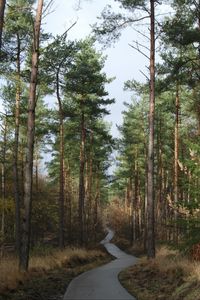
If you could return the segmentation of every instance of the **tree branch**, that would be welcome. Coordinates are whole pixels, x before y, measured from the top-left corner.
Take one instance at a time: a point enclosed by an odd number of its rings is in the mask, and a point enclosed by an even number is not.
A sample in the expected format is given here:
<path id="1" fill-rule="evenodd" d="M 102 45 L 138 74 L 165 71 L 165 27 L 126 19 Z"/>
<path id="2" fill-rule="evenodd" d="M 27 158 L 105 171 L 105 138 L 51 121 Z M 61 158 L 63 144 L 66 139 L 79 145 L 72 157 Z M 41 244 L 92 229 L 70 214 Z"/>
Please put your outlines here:
<path id="1" fill-rule="evenodd" d="M 61 39 L 65 40 L 69 31 L 77 24 L 78 20 L 78 17 L 77 19 L 65 32 L 61 35 Z"/>
<path id="2" fill-rule="evenodd" d="M 151 59 L 144 53 L 144 52 L 139 49 L 138 44 L 137 47 L 134 46 L 130 44 L 128 44 L 129 46 L 136 50 L 145 57 L 149 60 Z"/>
<path id="3" fill-rule="evenodd" d="M 150 81 L 149 78 L 143 71 L 139 70 L 142 75 L 146 78 L 148 82 Z"/>
<path id="4" fill-rule="evenodd" d="M 50 0 L 43 12 L 43 19 L 48 15 L 54 12 L 56 10 L 48 11 L 53 5 L 54 3 L 54 0 Z"/>

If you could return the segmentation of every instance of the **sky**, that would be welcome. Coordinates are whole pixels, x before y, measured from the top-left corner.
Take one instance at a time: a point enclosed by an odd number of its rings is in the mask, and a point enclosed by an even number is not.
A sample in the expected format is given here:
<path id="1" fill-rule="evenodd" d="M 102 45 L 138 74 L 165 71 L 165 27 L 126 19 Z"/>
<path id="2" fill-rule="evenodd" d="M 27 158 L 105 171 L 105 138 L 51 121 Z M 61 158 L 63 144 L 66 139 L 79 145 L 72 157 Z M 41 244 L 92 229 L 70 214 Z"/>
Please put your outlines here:
<path id="1" fill-rule="evenodd" d="M 140 71 L 141 71 L 147 74 L 148 59 L 129 46 L 133 41 L 137 41 L 148 46 L 147 40 L 135 31 L 141 30 L 148 35 L 148 25 L 138 27 L 138 23 L 134 28 L 128 28 L 123 31 L 120 40 L 102 52 L 107 56 L 104 69 L 108 77 L 117 77 L 113 82 L 106 86 L 110 98 L 115 98 L 115 104 L 110 105 L 110 115 L 105 118 L 112 124 L 111 131 L 113 137 L 119 137 L 119 133 L 116 125 L 121 125 L 123 120 L 122 111 L 125 110 L 124 102 L 130 102 L 132 93 L 123 90 L 124 84 L 127 80 L 134 79 L 141 82 L 147 81 Z M 76 20 L 77 24 L 69 31 L 68 36 L 69 40 L 82 39 L 91 34 L 91 25 L 97 22 L 97 16 L 99 16 L 106 5 L 110 4 L 114 10 L 119 10 L 119 6 L 117 2 L 113 0 L 54 0 L 49 13 L 42 19 L 42 27 L 44 31 L 55 35 L 64 33 Z M 43 173 L 46 173 L 45 169 L 44 162 L 51 159 L 51 155 L 45 154 L 42 165 Z M 97 47 L 99 49 L 103 46 L 99 44 Z M 165 13 L 165 6 L 162 11 Z M 2 105 L 0 101 L 0 110 Z M 50 101 L 54 101 L 52 98 Z"/>
<path id="2" fill-rule="evenodd" d="M 124 82 L 133 78 L 139 81 L 145 81 L 145 77 L 141 74 L 140 70 L 146 73 L 146 69 L 145 65 L 148 65 L 148 60 L 138 52 L 131 48 L 128 44 L 135 40 L 143 38 L 137 34 L 133 28 L 128 28 L 123 32 L 119 41 L 103 52 L 107 57 L 104 70 L 108 77 L 117 77 L 112 83 L 107 86 L 110 98 L 115 98 L 116 103 L 110 106 L 111 115 L 105 118 L 110 122 L 112 122 L 112 126 L 111 130 L 114 137 L 118 137 L 118 132 L 116 125 L 122 124 L 122 116 L 121 112 L 124 110 L 123 101 L 130 102 L 131 93 L 123 91 Z M 104 7 L 108 4 L 112 5 L 113 8 L 117 9 L 118 5 L 114 0 L 81 0 L 80 9 L 77 10 L 79 1 L 77 0 L 55 0 L 51 9 L 52 12 L 43 19 L 43 29 L 54 34 L 62 34 L 67 29 L 77 20 L 77 24 L 68 32 L 68 37 L 70 40 L 77 39 L 83 39 L 91 33 L 91 24 L 97 23 L 97 18 L 101 13 Z M 97 45 L 98 49 L 103 46 Z"/>

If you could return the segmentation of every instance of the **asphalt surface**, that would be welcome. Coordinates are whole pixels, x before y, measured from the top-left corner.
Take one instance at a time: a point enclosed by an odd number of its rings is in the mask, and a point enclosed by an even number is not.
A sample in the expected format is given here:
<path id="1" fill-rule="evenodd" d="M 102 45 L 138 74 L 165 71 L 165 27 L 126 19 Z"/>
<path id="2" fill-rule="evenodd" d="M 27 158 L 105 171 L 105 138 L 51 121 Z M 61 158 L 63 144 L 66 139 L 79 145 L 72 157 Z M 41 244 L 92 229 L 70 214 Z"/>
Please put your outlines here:
<path id="1" fill-rule="evenodd" d="M 116 259 L 109 263 L 100 267 L 94 269 L 86 272 L 80 275 L 71 281 L 64 296 L 63 300 L 74 300 L 72 299 L 81 300 L 86 300 L 90 299 L 97 300 L 125 300 L 136 299 L 126 291 L 121 285 L 118 280 L 118 274 L 124 269 L 136 263 L 137 260 L 135 256 L 129 255 L 122 251 L 116 246 L 109 241 L 114 237 L 114 232 L 108 228 L 108 233 L 104 240 L 101 242 L 112 256 L 116 257 Z"/>

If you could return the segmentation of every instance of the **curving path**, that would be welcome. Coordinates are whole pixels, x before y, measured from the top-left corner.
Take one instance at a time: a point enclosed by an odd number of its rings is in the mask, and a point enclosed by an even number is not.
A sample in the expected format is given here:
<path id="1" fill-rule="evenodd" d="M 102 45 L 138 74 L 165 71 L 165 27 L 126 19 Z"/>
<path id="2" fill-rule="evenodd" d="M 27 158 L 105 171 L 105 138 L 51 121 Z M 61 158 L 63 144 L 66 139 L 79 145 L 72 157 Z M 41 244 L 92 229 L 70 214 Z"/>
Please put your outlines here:
<path id="1" fill-rule="evenodd" d="M 110 254 L 116 257 L 114 261 L 102 266 L 86 272 L 80 275 L 71 281 L 64 296 L 63 300 L 86 300 L 90 299 L 97 300 L 127 300 L 136 299 L 126 291 L 121 285 L 118 280 L 118 275 L 123 269 L 128 267 L 136 263 L 137 259 L 133 256 L 129 255 L 122 251 L 116 246 L 110 242 L 114 235 L 113 231 L 107 228 L 108 233 L 104 240 L 101 242 Z"/>

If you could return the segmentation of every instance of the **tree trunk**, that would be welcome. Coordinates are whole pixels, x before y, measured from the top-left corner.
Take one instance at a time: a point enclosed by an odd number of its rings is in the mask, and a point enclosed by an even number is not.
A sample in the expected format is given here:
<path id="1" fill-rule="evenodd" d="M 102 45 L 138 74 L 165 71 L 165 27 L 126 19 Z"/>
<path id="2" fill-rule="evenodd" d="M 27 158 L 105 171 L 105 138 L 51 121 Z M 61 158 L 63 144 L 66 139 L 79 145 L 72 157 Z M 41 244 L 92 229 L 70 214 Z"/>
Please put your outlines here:
<path id="1" fill-rule="evenodd" d="M 151 11 L 150 39 L 150 95 L 149 118 L 149 134 L 148 157 L 148 177 L 147 184 L 148 182 L 147 191 L 147 258 L 155 258 L 155 241 L 154 222 L 155 224 L 154 215 L 154 121 L 155 99 L 155 23 L 154 25 L 155 19 L 155 15 L 154 6 L 155 0 L 150 0 Z"/>
<path id="2" fill-rule="evenodd" d="M 96 176 L 96 193 L 94 201 L 94 242 L 97 242 L 97 234 L 98 218 L 98 209 L 99 205 L 100 191 L 100 182 L 99 167 L 96 174 L 97 178 Z"/>
<path id="3" fill-rule="evenodd" d="M 72 184 L 71 182 L 70 169 L 68 161 L 64 169 L 65 173 L 65 185 L 64 189 L 66 193 L 66 198 L 67 216 L 67 223 L 66 221 L 67 227 L 67 232 L 68 242 L 70 242 L 72 237 L 72 202 Z"/>
<path id="4" fill-rule="evenodd" d="M 60 169 L 59 188 L 59 246 L 60 248 L 64 248 L 64 129 L 63 112 L 61 99 L 60 95 L 59 78 L 59 71 L 60 69 L 58 68 L 56 76 L 57 88 L 57 97 L 59 108 L 59 123 L 60 121 L 59 128 L 59 133 L 60 143 L 59 147 L 60 161 Z"/>
<path id="5" fill-rule="evenodd" d="M 0 49 L 1 51 L 2 41 L 2 34 L 4 22 L 4 15 L 6 0 L 0 0 Z"/>
<path id="6" fill-rule="evenodd" d="M 4 130 L 3 139 L 2 155 L 1 174 L 1 181 L 2 199 L 2 207 L 1 226 L 1 233 L 2 239 L 1 244 L 1 256 L 3 256 L 4 250 L 5 231 L 5 210 L 6 192 L 6 187 L 5 168 L 6 158 L 7 140 L 7 117 L 6 115 L 5 120 Z"/>
<path id="7" fill-rule="evenodd" d="M 88 162 L 88 167 L 87 178 L 88 183 L 87 194 L 87 206 L 88 210 L 87 212 L 88 216 L 87 221 L 87 238 L 88 238 L 93 234 L 92 231 L 92 193 L 93 175 L 93 146 L 94 134 L 92 130 L 90 133 L 90 150 Z"/>
<path id="8" fill-rule="evenodd" d="M 21 140 L 21 148 L 20 146 L 21 150 L 21 167 L 20 176 L 21 186 L 20 184 L 21 190 L 21 199 L 25 198 L 24 197 L 24 140 Z"/>
<path id="9" fill-rule="evenodd" d="M 29 262 L 30 241 L 31 227 L 31 219 L 32 197 L 32 192 L 33 170 L 33 154 L 34 150 L 35 128 L 35 120 L 36 98 L 37 77 L 38 73 L 39 53 L 39 47 L 40 33 L 41 23 L 43 4 L 43 0 L 38 0 L 38 5 L 37 9 L 35 22 L 34 27 L 34 37 L 33 44 L 32 61 L 31 76 L 29 96 L 28 110 L 27 133 L 27 143 L 26 156 L 25 171 L 24 194 L 24 204 L 22 224 L 22 243 L 21 250 L 20 261 L 19 265 L 21 270 L 27 271 Z"/>
<path id="10" fill-rule="evenodd" d="M 176 206 L 178 202 L 178 167 L 179 149 L 179 107 L 180 103 L 179 96 L 179 87 L 177 82 L 176 89 L 176 101 L 175 105 L 176 107 L 175 120 L 174 139 L 174 202 L 175 206 L 174 217 L 175 224 L 174 237 L 174 241 L 177 241 L 178 236 L 177 227 L 177 211 Z"/>
<path id="11" fill-rule="evenodd" d="M 86 137 L 85 130 L 85 118 L 84 113 L 82 110 L 81 117 L 81 135 L 80 154 L 80 164 L 79 183 L 79 221 L 80 241 L 79 239 L 80 245 L 83 245 L 84 241 L 84 209 L 85 195 L 84 178 L 85 158 L 85 141 Z"/>
<path id="12" fill-rule="evenodd" d="M 35 152 L 35 190 L 38 194 L 39 190 L 39 150 L 38 141 L 34 142 L 36 143 Z"/>
<path id="13" fill-rule="evenodd" d="M 21 89 L 21 63 L 20 59 L 21 47 L 20 43 L 19 34 L 17 34 L 17 62 L 16 60 L 17 68 L 17 78 L 16 83 L 17 81 L 16 92 L 15 113 L 15 127 L 14 148 L 14 161 L 13 168 L 14 184 L 14 188 L 15 210 L 15 226 L 16 224 L 15 233 L 15 245 L 18 255 L 20 254 L 20 248 L 21 232 L 20 225 L 20 196 L 19 179 L 18 162 L 19 142 L 19 138 L 20 116 L 20 111 Z"/>

